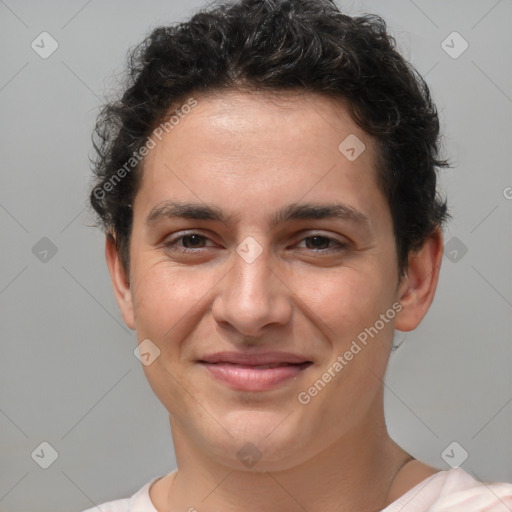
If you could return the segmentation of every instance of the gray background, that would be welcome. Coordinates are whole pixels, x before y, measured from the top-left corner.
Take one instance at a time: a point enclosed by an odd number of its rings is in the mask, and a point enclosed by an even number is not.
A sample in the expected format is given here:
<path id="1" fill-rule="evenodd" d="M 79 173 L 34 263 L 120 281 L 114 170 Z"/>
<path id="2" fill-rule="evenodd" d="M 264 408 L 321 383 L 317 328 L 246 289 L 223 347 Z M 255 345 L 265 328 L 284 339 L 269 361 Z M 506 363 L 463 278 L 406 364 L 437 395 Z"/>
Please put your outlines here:
<path id="1" fill-rule="evenodd" d="M 202 1 L 28 1 L 0 0 L 1 76 L 0 80 L 1 158 L 0 221 L 1 225 L 0 278 L 1 351 L 0 373 L 0 511 L 76 511 L 110 499 L 131 495 L 151 478 L 173 471 L 175 463 L 166 413 L 151 392 L 135 355 L 136 336 L 123 325 L 112 293 L 103 254 L 103 235 L 92 227 L 93 219 L 85 208 L 90 179 L 88 156 L 92 154 L 90 135 L 103 94 L 112 90 L 124 66 L 126 49 L 139 41 L 155 26 L 188 17 Z M 404 53 L 427 78 L 442 116 L 446 152 L 455 165 L 442 173 L 442 187 L 447 192 L 454 218 L 445 234 L 451 253 L 445 256 L 437 297 L 426 319 L 392 355 L 386 383 L 386 412 L 391 436 L 414 456 L 442 469 L 449 468 L 441 453 L 455 440 L 470 454 L 461 467 L 482 480 L 512 480 L 512 321 L 512 262 L 511 198 L 512 78 L 510 63 L 512 6 L 511 0 L 447 1 L 395 0 L 386 2 L 354 1 L 342 3 L 348 13 L 374 12 L 384 16 Z M 42 59 L 30 46 L 42 31 L 48 31 L 60 46 L 48 59 Z M 455 30 L 470 44 L 459 58 L 449 56 L 440 44 Z M 38 458 L 30 454 L 45 440 L 59 453 L 50 468 L 44 470 L 34 461 L 49 462 L 49 449 Z M 461 40 L 447 40 L 454 52 L 461 49 Z M 457 445 L 453 453 L 458 457 L 463 453 Z"/>

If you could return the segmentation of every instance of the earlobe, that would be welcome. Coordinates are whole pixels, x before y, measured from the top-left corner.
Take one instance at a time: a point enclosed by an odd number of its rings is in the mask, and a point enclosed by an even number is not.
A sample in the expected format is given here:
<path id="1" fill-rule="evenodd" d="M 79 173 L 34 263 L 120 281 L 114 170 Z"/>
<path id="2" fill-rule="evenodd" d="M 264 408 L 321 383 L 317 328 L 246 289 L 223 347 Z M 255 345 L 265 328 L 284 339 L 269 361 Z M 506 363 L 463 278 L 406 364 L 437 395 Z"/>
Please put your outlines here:
<path id="1" fill-rule="evenodd" d="M 132 293 L 131 290 L 129 277 L 120 258 L 118 249 L 113 235 L 107 234 L 106 238 L 105 255 L 116 300 L 124 321 L 127 326 L 131 329 L 135 329 Z"/>
<path id="2" fill-rule="evenodd" d="M 437 286 L 443 253 L 443 240 L 441 231 L 438 227 L 427 239 L 420 249 L 410 254 L 407 272 L 400 284 L 398 291 L 398 298 L 403 308 L 396 317 L 395 328 L 401 331 L 407 332 L 416 328 L 427 313 L 434 297 Z"/>

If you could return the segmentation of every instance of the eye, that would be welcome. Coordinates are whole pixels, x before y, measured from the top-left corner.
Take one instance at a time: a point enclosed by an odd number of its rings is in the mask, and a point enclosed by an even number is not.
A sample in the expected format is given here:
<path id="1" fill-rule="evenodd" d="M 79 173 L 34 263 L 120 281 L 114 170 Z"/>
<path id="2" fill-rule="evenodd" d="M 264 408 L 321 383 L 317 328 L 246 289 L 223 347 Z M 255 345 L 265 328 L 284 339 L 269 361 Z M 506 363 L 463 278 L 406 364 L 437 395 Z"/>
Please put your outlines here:
<path id="1" fill-rule="evenodd" d="M 344 243 L 337 240 L 333 238 L 322 235 L 314 235 L 303 238 L 300 243 L 296 246 L 300 248 L 305 248 L 314 252 L 326 253 L 333 252 L 338 252 L 346 249 L 349 245 L 348 243 Z"/>
<path id="2" fill-rule="evenodd" d="M 186 235 L 179 238 L 181 239 L 178 239 L 182 241 L 184 247 L 189 248 L 193 248 L 204 247 L 204 244 L 207 239 L 204 236 L 196 234 L 192 234 L 190 235 Z"/>
<path id="3" fill-rule="evenodd" d="M 183 234 L 180 236 L 171 239 L 165 243 L 166 249 L 173 251 L 178 251 L 185 252 L 194 251 L 194 249 L 202 249 L 208 247 L 212 247 L 205 244 L 210 241 L 206 236 L 196 233 L 190 233 L 188 234 Z"/>

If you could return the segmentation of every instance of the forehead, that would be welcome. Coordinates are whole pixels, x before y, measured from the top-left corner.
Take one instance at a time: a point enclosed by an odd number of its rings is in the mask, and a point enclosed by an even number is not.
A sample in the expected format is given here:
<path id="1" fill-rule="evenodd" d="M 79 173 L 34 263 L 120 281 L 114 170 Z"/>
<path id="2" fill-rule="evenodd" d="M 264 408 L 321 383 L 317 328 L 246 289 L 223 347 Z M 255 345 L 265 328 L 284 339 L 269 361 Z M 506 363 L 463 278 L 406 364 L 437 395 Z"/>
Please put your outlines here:
<path id="1" fill-rule="evenodd" d="M 175 197 L 197 200 L 217 205 L 223 201 L 240 207 L 262 209 L 278 202 L 296 203 L 303 199 L 310 201 L 343 201 L 351 207 L 360 210 L 371 210 L 383 201 L 376 179 L 376 151 L 373 139 L 354 122 L 345 103 L 341 100 L 317 94 L 245 92 L 227 90 L 193 97 L 198 104 L 178 121 L 160 140 L 156 139 L 156 146 L 146 157 L 141 185 L 137 197 L 138 202 L 145 203 L 148 208 Z M 173 112 L 180 109 L 180 104 L 173 106 Z M 182 104 L 189 102 L 187 97 Z"/>
<path id="2" fill-rule="evenodd" d="M 206 139 L 216 138 L 215 143 L 221 143 L 222 153 L 234 155 L 240 150 L 245 156 L 253 149 L 254 157 L 269 158 L 276 154 L 291 157 L 295 154 L 301 154 L 314 146 L 327 156 L 335 151 L 336 156 L 340 142 L 350 135 L 363 139 L 369 144 L 369 153 L 373 153 L 373 139 L 355 123 L 349 112 L 348 103 L 344 100 L 316 93 L 301 93 L 294 91 L 237 91 L 229 89 L 212 92 L 197 98 L 197 107 L 188 116 L 184 116 L 180 123 L 181 127 L 176 126 L 172 132 L 197 131 Z M 308 139 L 308 145 L 304 147 L 304 139 Z M 266 149 L 262 154 L 259 149 L 263 147 Z M 191 134 L 180 134 L 186 136 Z"/>

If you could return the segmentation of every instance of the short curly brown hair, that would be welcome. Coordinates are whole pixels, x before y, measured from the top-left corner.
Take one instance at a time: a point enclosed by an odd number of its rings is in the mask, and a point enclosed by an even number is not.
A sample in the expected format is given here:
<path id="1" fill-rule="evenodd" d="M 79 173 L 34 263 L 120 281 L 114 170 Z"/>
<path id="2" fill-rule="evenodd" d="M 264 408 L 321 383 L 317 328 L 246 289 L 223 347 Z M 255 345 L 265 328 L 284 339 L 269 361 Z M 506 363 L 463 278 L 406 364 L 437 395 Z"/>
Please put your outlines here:
<path id="1" fill-rule="evenodd" d="M 114 237 L 125 269 L 129 267 L 129 245 L 133 216 L 131 205 L 136 194 L 144 161 L 139 153 L 152 132 L 178 104 L 194 94 L 209 90 L 249 88 L 274 92 L 289 90 L 324 94 L 347 101 L 355 122 L 376 140 L 379 153 L 377 165 L 379 183 L 388 201 L 393 221 L 400 272 L 407 268 L 409 251 L 419 249 L 427 237 L 448 218 L 446 201 L 441 199 L 436 190 L 437 169 L 448 165 L 439 155 L 439 119 L 427 85 L 422 77 L 397 51 L 394 38 L 388 34 L 384 20 L 376 15 L 353 17 L 342 14 L 331 0 L 243 0 L 236 2 L 224 2 L 197 13 L 187 22 L 157 28 L 128 55 L 128 82 L 120 99 L 106 104 L 98 117 L 93 137 L 96 156 L 94 163 L 95 182 L 89 199 L 107 233 Z M 135 155 L 140 155 L 131 172 L 120 172 Z"/>

